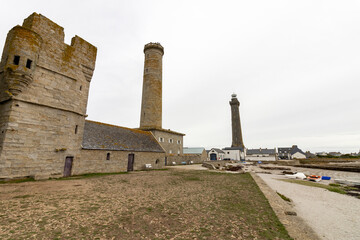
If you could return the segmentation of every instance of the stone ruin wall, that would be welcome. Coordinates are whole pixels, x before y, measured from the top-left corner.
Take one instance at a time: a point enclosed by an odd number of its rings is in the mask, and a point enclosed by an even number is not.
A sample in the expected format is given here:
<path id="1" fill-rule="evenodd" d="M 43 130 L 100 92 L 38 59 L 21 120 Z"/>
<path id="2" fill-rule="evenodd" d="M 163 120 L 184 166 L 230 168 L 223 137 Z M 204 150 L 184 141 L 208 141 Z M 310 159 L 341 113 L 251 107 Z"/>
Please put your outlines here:
<path id="1" fill-rule="evenodd" d="M 74 156 L 74 163 L 80 154 L 89 88 L 95 64 L 97 49 L 86 41 L 77 36 L 72 39 L 71 45 L 64 44 L 64 29 L 42 15 L 34 13 L 24 20 L 23 26 L 17 26 L 10 30 L 5 44 L 0 66 L 0 178 L 23 176 L 34 176 L 38 174 L 45 174 L 54 175 L 63 173 L 65 156 Z M 15 64 L 15 55 L 20 57 L 19 64 Z M 32 60 L 31 69 L 27 68 L 28 60 Z"/>

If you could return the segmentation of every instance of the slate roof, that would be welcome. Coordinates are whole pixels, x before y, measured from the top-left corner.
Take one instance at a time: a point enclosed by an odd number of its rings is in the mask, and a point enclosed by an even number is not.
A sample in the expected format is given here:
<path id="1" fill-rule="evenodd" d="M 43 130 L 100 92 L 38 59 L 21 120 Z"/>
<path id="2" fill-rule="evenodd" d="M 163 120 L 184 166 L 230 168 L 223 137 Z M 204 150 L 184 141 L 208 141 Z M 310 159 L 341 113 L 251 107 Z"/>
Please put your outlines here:
<path id="1" fill-rule="evenodd" d="M 276 154 L 275 149 L 270 149 L 264 148 L 266 149 L 247 149 L 246 153 L 247 155 L 260 154 L 265 154 L 274 155 Z"/>
<path id="2" fill-rule="evenodd" d="M 225 155 L 225 152 L 220 149 L 216 148 L 213 148 L 209 151 L 213 150 L 217 152 L 218 153 L 224 153 Z"/>
<path id="3" fill-rule="evenodd" d="M 185 136 L 185 134 L 170 130 L 171 129 L 155 128 L 138 128 L 139 130 L 148 131 L 157 131 L 166 132 L 172 134 L 178 135 Z"/>
<path id="4" fill-rule="evenodd" d="M 190 148 L 184 147 L 183 149 L 183 153 L 186 154 L 202 154 L 205 149 L 200 147 L 196 148 Z"/>
<path id="5" fill-rule="evenodd" d="M 244 148 L 240 146 L 238 147 L 226 147 L 221 150 L 237 150 L 244 151 Z"/>
<path id="6" fill-rule="evenodd" d="M 278 152 L 280 153 L 284 153 L 286 150 L 286 153 L 288 153 L 293 149 L 289 147 L 280 147 L 282 148 L 278 148 Z"/>
<path id="7" fill-rule="evenodd" d="M 163 149 L 150 132 L 122 127 L 117 126 L 93 121 L 86 120 L 85 122 L 82 149 L 101 150 L 109 150 L 126 151 L 149 152 L 164 152 Z"/>
<path id="8" fill-rule="evenodd" d="M 296 147 L 293 147 L 291 150 L 291 155 L 292 155 L 298 152 L 306 156 L 306 154 L 300 149 Z"/>

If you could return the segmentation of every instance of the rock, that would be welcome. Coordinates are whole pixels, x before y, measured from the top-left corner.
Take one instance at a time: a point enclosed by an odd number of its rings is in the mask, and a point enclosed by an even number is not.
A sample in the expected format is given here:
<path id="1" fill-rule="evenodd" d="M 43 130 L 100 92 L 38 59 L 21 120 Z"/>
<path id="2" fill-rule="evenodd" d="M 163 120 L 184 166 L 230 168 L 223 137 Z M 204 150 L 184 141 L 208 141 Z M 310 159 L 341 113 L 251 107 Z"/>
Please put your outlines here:
<path id="1" fill-rule="evenodd" d="M 285 213 L 286 215 L 297 216 L 297 213 L 293 211 L 285 211 Z"/>

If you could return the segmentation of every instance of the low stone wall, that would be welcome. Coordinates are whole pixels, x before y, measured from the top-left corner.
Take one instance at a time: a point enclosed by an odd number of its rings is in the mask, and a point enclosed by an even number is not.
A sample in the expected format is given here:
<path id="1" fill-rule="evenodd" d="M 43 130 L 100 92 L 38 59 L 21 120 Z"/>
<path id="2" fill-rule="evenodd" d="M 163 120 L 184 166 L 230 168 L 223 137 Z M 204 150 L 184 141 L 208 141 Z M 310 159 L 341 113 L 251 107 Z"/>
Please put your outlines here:
<path id="1" fill-rule="evenodd" d="M 171 166 L 172 165 L 180 165 L 184 163 L 188 164 L 192 161 L 193 164 L 197 164 L 205 162 L 202 156 L 203 155 L 193 154 L 184 154 L 186 155 L 168 156 L 167 157 L 167 165 Z"/>

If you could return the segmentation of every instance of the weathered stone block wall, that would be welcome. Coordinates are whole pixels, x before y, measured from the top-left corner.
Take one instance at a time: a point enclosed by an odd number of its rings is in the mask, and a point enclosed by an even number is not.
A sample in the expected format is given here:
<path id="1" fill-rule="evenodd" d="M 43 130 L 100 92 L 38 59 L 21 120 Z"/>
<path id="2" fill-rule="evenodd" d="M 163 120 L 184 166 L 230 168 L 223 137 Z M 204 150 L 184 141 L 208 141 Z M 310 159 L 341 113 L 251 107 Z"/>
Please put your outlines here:
<path id="1" fill-rule="evenodd" d="M 145 152 L 139 152 L 117 151 L 95 150 L 81 150 L 80 157 L 74 158 L 73 165 L 73 169 L 72 174 L 74 175 L 88 173 L 118 172 L 127 171 L 128 161 L 128 155 L 133 152 L 134 156 L 134 170 L 140 170 L 144 169 L 145 164 L 151 164 L 153 169 L 157 169 L 162 168 L 165 164 L 165 153 Z M 106 160 L 107 158 L 107 153 L 110 153 L 110 160 Z"/>
<path id="2" fill-rule="evenodd" d="M 68 114 L 66 112 L 55 109 L 15 100 L 11 102 L 11 109 L 10 120 L 6 127 L 2 129 L 4 137 L 0 161 L 2 166 L 0 177 L 9 177 L 34 176 L 38 174 L 44 174 L 53 175 L 62 174 L 64 169 L 64 164 L 66 156 L 79 156 L 80 144 L 73 144 L 78 142 L 82 139 L 83 131 L 84 117 L 76 114 Z M 79 130 L 75 133 L 76 124 Z"/>
<path id="3" fill-rule="evenodd" d="M 176 134 L 169 132 L 157 130 L 153 130 L 150 132 L 152 132 L 156 139 L 164 149 L 167 154 L 182 155 L 183 153 L 183 136 L 178 134 Z M 163 138 L 164 140 L 162 143 L 159 138 Z M 171 144 L 170 139 L 172 139 L 172 143 Z M 180 141 L 180 143 L 177 142 Z"/>
<path id="4" fill-rule="evenodd" d="M 162 128 L 162 59 L 164 52 L 163 48 L 160 44 L 156 43 L 150 43 L 145 45 L 144 49 L 145 59 L 144 64 L 143 83 L 142 100 L 140 120 L 140 128 Z"/>
<path id="5" fill-rule="evenodd" d="M 30 176 L 40 174 L 62 174 L 64 169 L 65 156 L 79 157 L 83 133 L 89 87 L 95 65 L 97 49 L 89 43 L 77 36 L 72 39 L 71 45 L 64 44 L 64 29 L 42 15 L 34 13 L 24 20 L 23 26 L 17 26 L 9 32 L 5 45 L 0 66 L 0 106 L 4 111 L 0 111 L 0 168 L 0 177 L 11 177 Z M 17 56 L 20 60 L 15 62 Z M 31 63 L 28 67 L 29 60 Z"/>

